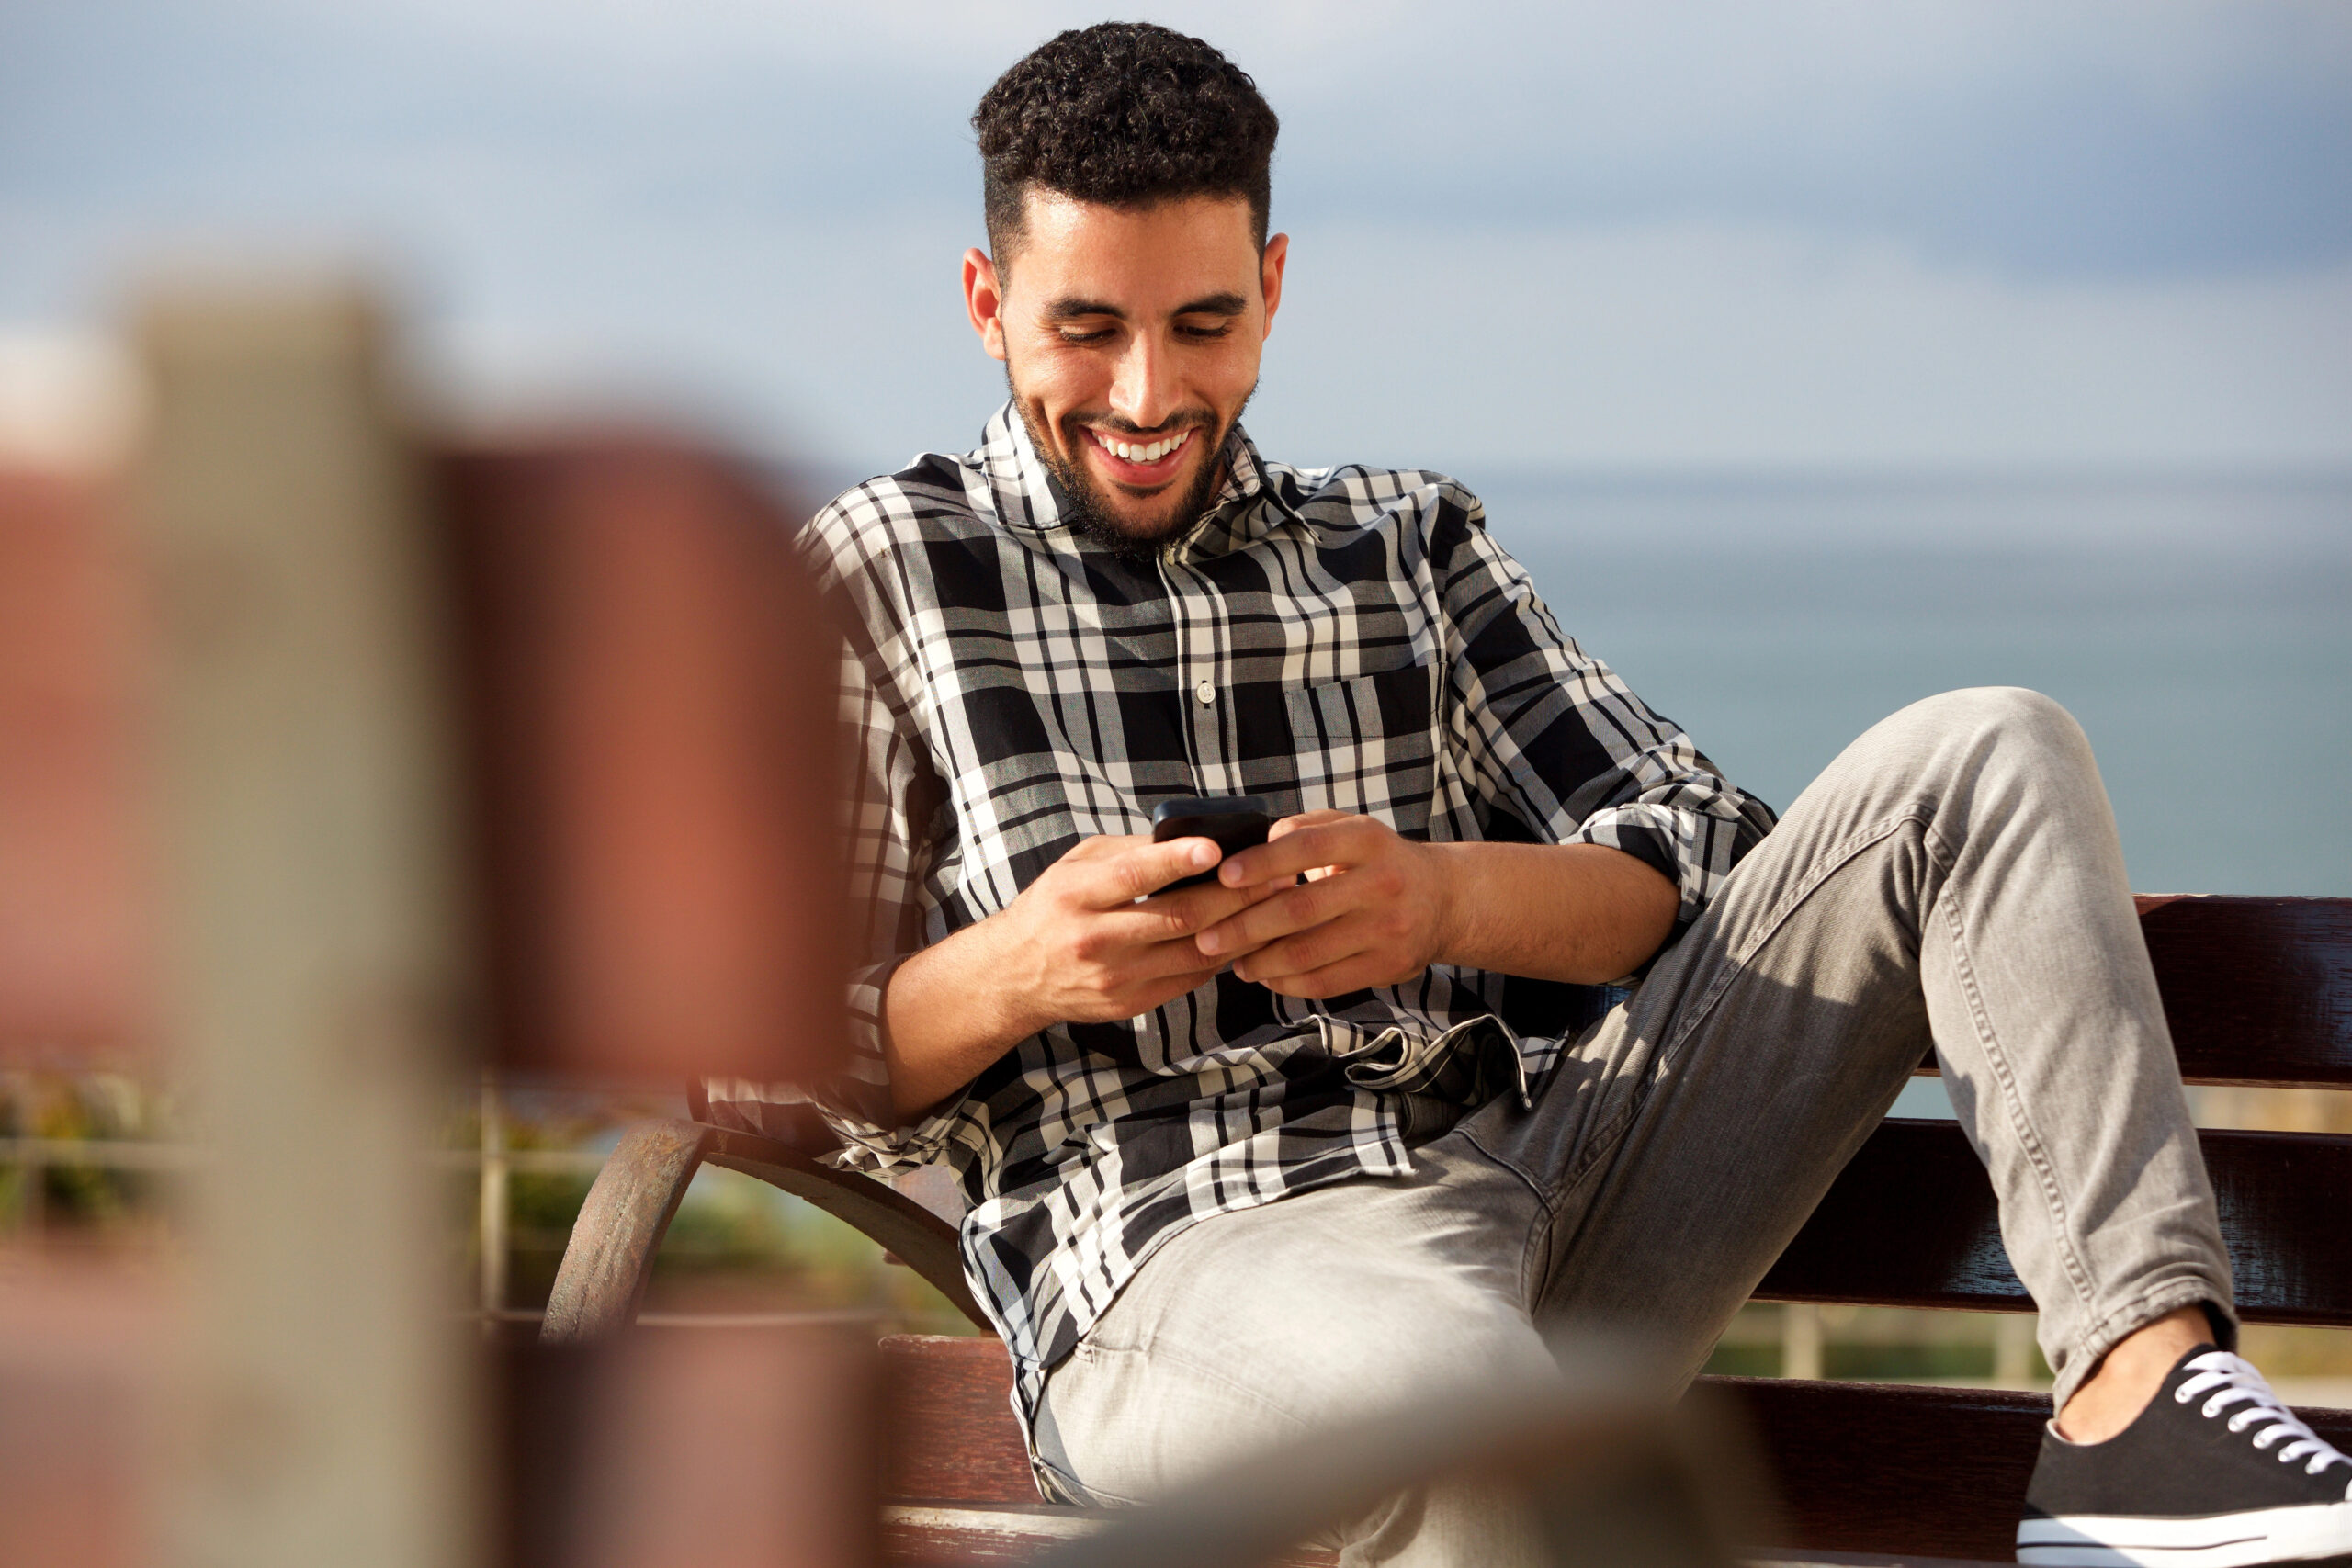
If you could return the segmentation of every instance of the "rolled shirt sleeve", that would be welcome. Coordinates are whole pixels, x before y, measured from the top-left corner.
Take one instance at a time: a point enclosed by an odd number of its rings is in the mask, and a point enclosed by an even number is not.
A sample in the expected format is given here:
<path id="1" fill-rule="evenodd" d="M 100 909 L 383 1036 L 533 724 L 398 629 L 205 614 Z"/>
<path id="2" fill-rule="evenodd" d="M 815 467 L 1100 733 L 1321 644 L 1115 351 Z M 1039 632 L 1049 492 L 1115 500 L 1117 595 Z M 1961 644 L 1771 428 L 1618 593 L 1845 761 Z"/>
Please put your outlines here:
<path id="1" fill-rule="evenodd" d="M 840 709 L 849 771 L 842 790 L 849 850 L 851 906 L 860 925 L 857 965 L 848 977 L 846 1000 L 851 1061 L 844 1070 L 811 1087 L 809 1097 L 845 1145 L 834 1160 L 842 1168 L 876 1172 L 929 1163 L 941 1154 L 962 1109 L 964 1094 L 954 1094 L 911 1123 L 901 1123 L 891 1103 L 885 1001 L 889 978 L 902 960 L 927 943 L 919 896 L 930 859 L 928 818 L 944 795 L 931 773 L 900 682 L 881 667 L 884 649 L 893 645 L 853 622 L 847 629 L 840 664 Z M 821 515 L 810 531 L 817 534 L 827 520 Z"/>
<path id="2" fill-rule="evenodd" d="M 1589 655 L 1563 632 L 1520 566 L 1488 536 L 1477 500 L 1460 491 L 1433 531 L 1432 556 L 1445 601 L 1451 734 L 1484 809 L 1508 818 L 1537 841 L 1600 844 L 1634 855 L 1673 881 L 1679 892 L 1676 935 L 1696 919 L 1734 868 L 1775 824 L 1771 808 L 1731 784 L 1676 724 L 1648 708 L 1605 663 Z"/>

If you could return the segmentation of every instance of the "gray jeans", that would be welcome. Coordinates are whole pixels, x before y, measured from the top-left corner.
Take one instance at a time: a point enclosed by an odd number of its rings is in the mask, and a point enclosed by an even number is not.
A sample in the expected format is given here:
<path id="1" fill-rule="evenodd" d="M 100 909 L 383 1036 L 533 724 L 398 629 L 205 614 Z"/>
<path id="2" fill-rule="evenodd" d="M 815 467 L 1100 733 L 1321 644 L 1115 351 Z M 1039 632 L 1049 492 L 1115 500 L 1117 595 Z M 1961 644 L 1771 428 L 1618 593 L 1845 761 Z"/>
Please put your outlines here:
<path id="1" fill-rule="evenodd" d="M 2203 1303 L 2227 1315 L 2232 1279 L 2103 788 L 2084 735 L 2062 707 L 2028 691 L 1985 688 L 1924 700 L 1876 726 L 1831 763 L 1633 996 L 1572 1044 L 1531 1111 L 1498 1100 L 1417 1152 L 1411 1176 L 1349 1182 L 1193 1224 L 1154 1256 L 1047 1384 L 1039 1453 L 1082 1497 L 1135 1502 L 1360 1414 L 1495 1372 L 1548 1376 L 1544 1331 L 1578 1324 L 1637 1333 L 1690 1374 L 1933 1044 L 1955 1109 L 1998 1194 L 2005 1247 L 2041 1310 L 2041 1339 L 2063 1401 L 2118 1339 L 2176 1308 Z M 1439 1484 L 1401 1498 L 1340 1535 L 1349 1563 L 1506 1562 L 1520 1554 L 1510 1521 L 1475 1489 Z"/>

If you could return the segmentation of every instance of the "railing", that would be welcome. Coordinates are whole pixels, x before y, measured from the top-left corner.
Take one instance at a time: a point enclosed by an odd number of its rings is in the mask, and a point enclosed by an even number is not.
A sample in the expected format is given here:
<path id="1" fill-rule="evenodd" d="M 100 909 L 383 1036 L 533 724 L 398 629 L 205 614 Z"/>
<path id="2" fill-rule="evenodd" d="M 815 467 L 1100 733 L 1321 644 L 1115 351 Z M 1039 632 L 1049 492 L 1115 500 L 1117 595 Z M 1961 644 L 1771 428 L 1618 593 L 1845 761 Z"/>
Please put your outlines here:
<path id="1" fill-rule="evenodd" d="M 475 1148 L 428 1148 L 421 1156 L 433 1168 L 454 1172 L 479 1169 L 476 1318 L 488 1335 L 502 1326 L 536 1325 L 542 1313 L 508 1306 L 508 1268 L 514 1238 L 511 1223 L 509 1176 L 596 1176 L 607 1156 L 595 1151 L 509 1147 L 505 1103 L 495 1084 L 486 1080 L 479 1092 L 479 1138 Z M 17 1235 L 38 1235 L 48 1228 L 45 1173 L 56 1167 L 176 1176 L 204 1168 L 209 1152 L 198 1145 L 152 1140 L 0 1136 L 0 1167 L 18 1171 L 13 1227 Z M 874 1323 L 894 1315 L 876 1306 L 853 1306 L 763 1312 L 641 1313 L 637 1322 L 648 1327 L 750 1327 Z"/>
<path id="2" fill-rule="evenodd" d="M 497 1325 L 537 1321 L 538 1314 L 510 1310 L 506 1303 L 510 1242 L 509 1175 L 567 1175 L 594 1178 L 605 1156 L 589 1150 L 510 1149 L 503 1100 L 495 1083 L 486 1077 L 479 1092 L 479 1142 L 477 1147 L 426 1149 L 422 1157 L 435 1168 L 455 1171 L 475 1168 L 480 1170 L 477 1310 L 487 1333 Z M 54 1167 L 169 1175 L 202 1169 L 209 1152 L 198 1145 L 146 1140 L 0 1136 L 0 1166 L 17 1169 L 15 1227 L 16 1233 L 39 1235 L 47 1229 L 46 1175 Z"/>

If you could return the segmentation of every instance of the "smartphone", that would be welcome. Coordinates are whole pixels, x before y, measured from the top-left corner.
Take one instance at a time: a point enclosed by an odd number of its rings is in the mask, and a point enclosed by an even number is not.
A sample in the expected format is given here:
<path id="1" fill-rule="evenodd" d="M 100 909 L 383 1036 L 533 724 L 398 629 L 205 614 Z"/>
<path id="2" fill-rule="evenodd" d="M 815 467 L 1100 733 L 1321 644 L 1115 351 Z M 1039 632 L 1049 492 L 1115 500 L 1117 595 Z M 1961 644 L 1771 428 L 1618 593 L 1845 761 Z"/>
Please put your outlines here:
<path id="1" fill-rule="evenodd" d="M 1265 842 L 1272 818 L 1263 797 L 1245 795 L 1219 797 L 1180 797 L 1163 801 L 1154 808 L 1152 840 L 1158 843 L 1198 835 L 1216 841 L 1227 856 Z M 1169 892 L 1214 881 L 1217 868 L 1207 871 L 1170 883 L 1159 891 Z"/>

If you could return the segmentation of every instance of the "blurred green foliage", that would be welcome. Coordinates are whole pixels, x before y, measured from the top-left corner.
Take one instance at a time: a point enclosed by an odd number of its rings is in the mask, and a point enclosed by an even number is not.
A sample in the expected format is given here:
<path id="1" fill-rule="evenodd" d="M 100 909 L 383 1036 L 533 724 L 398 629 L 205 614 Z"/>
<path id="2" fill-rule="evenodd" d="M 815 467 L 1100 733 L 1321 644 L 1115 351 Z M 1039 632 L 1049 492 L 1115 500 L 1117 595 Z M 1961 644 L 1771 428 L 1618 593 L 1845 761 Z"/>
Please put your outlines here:
<path id="1" fill-rule="evenodd" d="M 890 1264 L 877 1245 L 813 1206 L 738 1173 L 706 1168 L 683 1201 L 658 1259 L 649 1309 L 721 1299 L 758 1310 L 849 1311 L 869 1315 L 880 1332 L 980 1333 L 911 1270 Z M 594 1179 L 593 1166 L 636 1121 L 684 1114 L 675 1097 L 515 1092 L 503 1098 L 500 1118 L 503 1145 L 512 1154 L 579 1154 L 582 1169 L 508 1172 L 506 1218 L 509 1269 L 503 1300 L 509 1311 L 543 1308 L 576 1217 Z M 56 1241 L 134 1242 L 169 1235 L 171 1175 L 56 1158 L 32 1164 L 0 1156 L 0 1232 Z M 1898 1381 L 1983 1381 L 1994 1372 L 1994 1319 L 1987 1314 L 1832 1306 L 1823 1309 L 1822 1371 L 1831 1378 Z M 77 1142 L 172 1144 L 178 1133 L 170 1097 L 123 1074 L 0 1070 L 0 1137 Z M 481 1203 L 471 1153 L 481 1148 L 482 1100 L 471 1094 L 453 1104 L 442 1134 L 451 1268 L 469 1275 L 481 1267 Z M 2244 1350 L 2275 1378 L 2352 1377 L 2352 1331 L 2256 1325 L 2245 1329 Z M 1781 1308 L 1756 1303 L 1743 1309 L 1713 1351 L 1705 1371 L 1726 1375 L 1777 1376 L 1782 1370 Z M 2037 1348 L 2031 1374 L 2047 1383 L 2049 1371 Z"/>
<path id="2" fill-rule="evenodd" d="M 0 1213 L 16 1231 L 36 1227 L 50 1237 L 116 1238 L 161 1225 L 164 1183 L 155 1172 L 66 1160 L 0 1163 Z M 0 1071 L 0 1136 L 70 1143 L 151 1141 L 166 1132 L 165 1104 L 133 1078 L 122 1074 Z"/>

